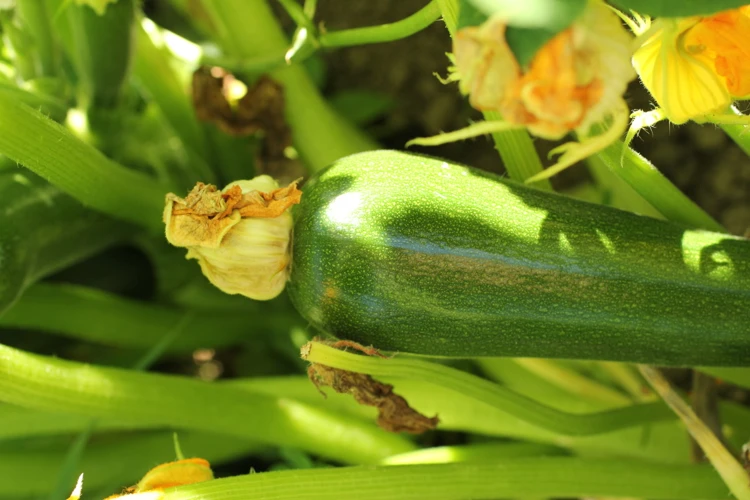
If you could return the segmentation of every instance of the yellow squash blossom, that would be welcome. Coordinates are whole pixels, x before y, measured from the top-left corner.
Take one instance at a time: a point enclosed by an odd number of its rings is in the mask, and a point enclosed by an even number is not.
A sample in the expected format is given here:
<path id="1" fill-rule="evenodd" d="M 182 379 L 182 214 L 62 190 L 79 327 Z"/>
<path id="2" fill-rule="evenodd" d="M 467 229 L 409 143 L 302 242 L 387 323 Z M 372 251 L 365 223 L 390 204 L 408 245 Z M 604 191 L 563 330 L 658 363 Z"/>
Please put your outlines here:
<path id="1" fill-rule="evenodd" d="M 161 490 L 168 488 L 208 481 L 214 478 L 209 462 L 200 458 L 189 458 L 161 464 L 148 471 L 144 477 L 135 485 L 126 489 L 123 494 L 111 496 L 104 500 L 147 498 L 151 500 L 159 499 Z M 145 493 L 151 493 L 151 495 L 141 495 Z"/>
<path id="2" fill-rule="evenodd" d="M 584 12 L 571 26 L 551 39 L 537 52 L 527 68 L 520 67 L 505 38 L 506 23 L 502 16 L 494 15 L 481 26 L 464 28 L 455 34 L 453 49 L 455 71 L 450 80 L 458 80 L 461 92 L 467 94 L 473 107 L 483 111 L 495 111 L 504 117 L 502 121 L 481 122 L 458 131 L 433 137 L 413 140 L 411 144 L 433 145 L 514 128 L 526 128 L 532 135 L 556 141 L 573 132 L 586 137 L 592 125 L 609 123 L 607 130 L 600 135 L 587 138 L 579 143 L 567 143 L 552 152 L 563 154 L 554 166 L 529 181 L 545 178 L 602 149 L 621 136 L 627 127 L 629 110 L 622 96 L 628 84 L 635 76 L 630 60 L 632 53 L 632 39 L 613 12 L 600 0 L 589 0 Z"/>
<path id="3" fill-rule="evenodd" d="M 199 458 L 184 458 L 178 460 L 161 464 L 149 470 L 136 485 L 126 488 L 123 493 L 110 496 L 104 500 L 123 500 L 127 499 L 158 500 L 161 496 L 161 491 L 168 488 L 208 481 L 215 478 L 207 460 Z M 83 475 L 81 473 L 75 487 L 68 500 L 81 500 Z"/>
<path id="4" fill-rule="evenodd" d="M 626 19 L 635 33 L 644 40 L 633 56 L 633 64 L 643 83 L 660 107 L 648 113 L 637 112 L 628 137 L 628 142 L 638 130 L 665 118 L 678 125 L 691 120 L 701 123 L 708 122 L 723 124 L 743 124 L 749 122 L 747 117 L 734 115 L 729 108 L 733 101 L 750 97 L 750 5 L 705 17 L 667 18 L 659 19 L 651 23 L 649 19 L 637 17 L 637 22 Z"/>

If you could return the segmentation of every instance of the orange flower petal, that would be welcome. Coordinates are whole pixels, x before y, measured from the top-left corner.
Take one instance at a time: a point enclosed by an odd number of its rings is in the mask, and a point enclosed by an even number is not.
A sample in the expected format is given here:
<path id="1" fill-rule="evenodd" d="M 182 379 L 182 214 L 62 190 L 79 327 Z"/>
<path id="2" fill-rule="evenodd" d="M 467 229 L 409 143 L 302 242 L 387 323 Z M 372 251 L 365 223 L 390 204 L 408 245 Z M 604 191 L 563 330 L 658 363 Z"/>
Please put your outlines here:
<path id="1" fill-rule="evenodd" d="M 497 110 L 509 86 L 518 78 L 520 70 L 515 58 L 505 39 L 506 26 L 501 19 L 492 18 L 479 27 L 470 27 L 458 31 L 454 39 L 453 48 L 456 68 L 460 77 L 459 83 L 461 92 L 469 95 L 470 104 L 477 110 Z"/>
<path id="2" fill-rule="evenodd" d="M 750 11 L 747 7 L 740 9 L 735 9 L 704 18 L 684 35 L 684 42 L 689 51 L 693 48 L 704 48 L 710 57 L 714 59 L 715 70 L 718 75 L 724 78 L 730 95 L 736 98 L 742 98 L 750 96 Z"/>

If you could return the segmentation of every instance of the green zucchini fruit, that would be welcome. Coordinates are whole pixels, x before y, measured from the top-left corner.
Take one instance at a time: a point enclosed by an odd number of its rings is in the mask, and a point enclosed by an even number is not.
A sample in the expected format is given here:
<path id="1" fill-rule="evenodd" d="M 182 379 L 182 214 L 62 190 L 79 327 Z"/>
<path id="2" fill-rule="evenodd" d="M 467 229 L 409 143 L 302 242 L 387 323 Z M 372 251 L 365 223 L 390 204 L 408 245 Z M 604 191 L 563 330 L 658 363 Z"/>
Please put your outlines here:
<path id="1" fill-rule="evenodd" d="M 750 240 L 689 228 L 533 189 L 466 167 L 431 158 L 390 151 L 376 151 L 345 157 L 307 182 L 296 216 L 289 293 L 296 308 L 314 327 L 332 335 L 391 351 L 450 357 L 505 356 L 612 360 L 675 366 L 750 366 Z"/>

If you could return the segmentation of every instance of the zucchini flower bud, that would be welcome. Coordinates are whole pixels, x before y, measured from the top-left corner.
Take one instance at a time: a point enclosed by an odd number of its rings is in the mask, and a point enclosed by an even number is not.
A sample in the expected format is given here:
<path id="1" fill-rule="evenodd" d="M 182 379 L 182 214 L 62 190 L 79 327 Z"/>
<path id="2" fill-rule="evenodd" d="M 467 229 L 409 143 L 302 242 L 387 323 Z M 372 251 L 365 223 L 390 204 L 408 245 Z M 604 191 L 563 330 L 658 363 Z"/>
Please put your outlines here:
<path id="1" fill-rule="evenodd" d="M 636 75 L 630 63 L 632 52 L 632 39 L 613 12 L 600 0 L 590 0 L 581 15 L 566 29 L 556 35 L 539 49 L 527 67 L 521 67 L 507 43 L 505 18 L 497 14 L 489 18 L 484 24 L 459 30 L 454 39 L 453 52 L 454 72 L 448 80 L 458 80 L 461 93 L 468 94 L 471 105 L 479 110 L 498 112 L 504 120 L 480 122 L 458 131 L 429 138 L 414 139 L 410 144 L 435 145 L 485 134 L 523 127 L 532 134 L 549 140 L 557 140 L 574 131 L 586 139 L 565 144 L 552 152 L 563 153 L 554 166 L 528 181 L 543 179 L 604 148 L 622 135 L 627 127 L 629 108 L 622 97 L 629 83 Z M 597 136 L 587 137 L 593 124 L 608 124 L 607 130 Z"/>
<path id="2" fill-rule="evenodd" d="M 163 219 L 166 225 L 166 236 L 171 245 L 188 248 L 186 259 L 197 259 L 203 273 L 214 286 L 229 294 L 240 294 L 255 300 L 269 300 L 281 293 L 288 279 L 293 221 L 288 209 L 299 202 L 302 194 L 295 181 L 285 188 L 279 188 L 277 182 L 266 174 L 253 179 L 233 182 L 220 191 L 215 186 L 198 183 L 184 200 L 171 193 L 167 195 Z"/>
<path id="3" fill-rule="evenodd" d="M 681 124 L 691 120 L 700 123 L 708 122 L 720 124 L 749 124 L 750 120 L 747 116 L 738 116 L 728 110 L 733 100 L 750 98 L 750 61 L 748 49 L 750 45 L 750 5 L 703 17 L 698 16 L 683 18 L 661 18 L 652 23 L 650 19 L 636 16 L 636 22 L 626 19 L 635 33 L 645 39 L 634 54 L 632 62 L 641 80 L 660 107 L 649 112 L 637 112 L 626 141 L 630 141 L 637 131 L 666 118 L 674 124 Z"/>

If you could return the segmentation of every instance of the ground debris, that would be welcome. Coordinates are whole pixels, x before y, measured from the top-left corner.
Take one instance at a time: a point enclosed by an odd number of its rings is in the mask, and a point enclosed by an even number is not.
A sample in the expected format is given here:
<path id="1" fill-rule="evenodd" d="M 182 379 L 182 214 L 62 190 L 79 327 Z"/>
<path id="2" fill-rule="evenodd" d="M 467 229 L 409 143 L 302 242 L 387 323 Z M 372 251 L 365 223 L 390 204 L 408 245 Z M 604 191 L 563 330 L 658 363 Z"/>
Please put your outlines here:
<path id="1" fill-rule="evenodd" d="M 379 412 L 377 422 L 380 427 L 391 432 L 405 432 L 415 434 L 420 434 L 426 431 L 435 429 L 439 421 L 437 416 L 427 417 L 410 407 L 408 403 L 404 398 L 393 392 L 393 386 L 377 381 L 369 375 L 330 367 L 313 362 L 308 368 L 307 372 L 310 379 L 325 397 L 325 393 L 319 388 L 327 386 L 339 393 L 352 395 L 358 403 L 377 408 Z M 334 347 L 351 347 L 370 355 L 385 357 L 372 347 L 367 348 L 350 341 L 341 341 L 330 344 Z"/>
<path id="2" fill-rule="evenodd" d="M 235 95 L 239 80 L 224 68 L 203 66 L 199 68 L 193 73 L 192 84 L 193 107 L 199 120 L 212 123 L 225 133 L 237 137 L 261 134 L 261 147 L 256 156 L 256 169 L 277 178 L 288 179 L 298 177 L 304 170 L 300 161 L 288 155 L 288 150 L 292 145 L 292 133 L 285 117 L 285 101 L 283 87 L 265 74 L 248 87 L 240 98 Z"/>

